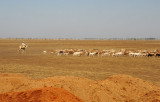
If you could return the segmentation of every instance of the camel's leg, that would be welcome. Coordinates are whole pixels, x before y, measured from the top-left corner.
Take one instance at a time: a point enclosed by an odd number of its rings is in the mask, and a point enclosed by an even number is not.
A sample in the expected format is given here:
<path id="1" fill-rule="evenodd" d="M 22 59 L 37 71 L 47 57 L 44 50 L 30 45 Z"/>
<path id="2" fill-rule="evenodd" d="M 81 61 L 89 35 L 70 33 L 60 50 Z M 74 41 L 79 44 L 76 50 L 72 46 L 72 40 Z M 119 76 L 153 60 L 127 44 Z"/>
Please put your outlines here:
<path id="1" fill-rule="evenodd" d="M 22 54 L 24 54 L 24 49 L 22 49 Z"/>
<path id="2" fill-rule="evenodd" d="M 26 50 L 24 48 L 24 53 L 26 56 Z"/>
<path id="3" fill-rule="evenodd" d="M 27 54 L 27 50 L 25 48 L 25 54 Z"/>
<path id="4" fill-rule="evenodd" d="M 19 55 L 21 51 L 21 50 L 20 48 L 18 51 Z"/>
<path id="5" fill-rule="evenodd" d="M 19 54 L 23 54 L 23 49 L 19 49 L 18 52 Z"/>
<path id="6" fill-rule="evenodd" d="M 22 52 L 25 56 L 26 54 L 26 49 L 22 49 L 23 52 Z"/>

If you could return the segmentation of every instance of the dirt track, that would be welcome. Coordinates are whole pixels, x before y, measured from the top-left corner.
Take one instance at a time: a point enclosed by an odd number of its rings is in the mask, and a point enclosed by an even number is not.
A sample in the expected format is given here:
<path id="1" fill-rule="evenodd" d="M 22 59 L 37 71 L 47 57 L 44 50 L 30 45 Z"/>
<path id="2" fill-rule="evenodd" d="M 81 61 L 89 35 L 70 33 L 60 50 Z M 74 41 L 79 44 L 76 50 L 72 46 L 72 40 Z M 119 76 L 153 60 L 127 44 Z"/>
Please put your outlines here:
<path id="1" fill-rule="evenodd" d="M 33 92 L 34 92 L 36 88 L 41 88 L 40 90 L 46 90 L 42 88 L 50 87 L 62 88 L 68 91 L 81 99 L 86 102 L 160 102 L 160 87 L 157 86 L 149 82 L 136 78 L 126 75 L 115 75 L 111 76 L 104 80 L 98 81 L 94 81 L 89 79 L 83 78 L 73 77 L 69 76 L 55 77 L 46 78 L 41 80 L 35 80 L 19 74 L 20 75 L 12 74 L 1 74 L 0 77 L 0 93 L 1 91 L 0 99 L 5 98 L 3 97 L 7 95 L 2 93 L 10 92 L 24 91 L 26 92 L 22 92 L 29 95 Z M 15 96 L 19 93 L 9 93 L 8 97 L 16 98 L 20 96 Z M 47 97 L 44 95 L 42 95 L 42 97 Z M 33 91 L 27 91 L 28 90 L 32 90 L 33 88 Z M 43 100 L 40 102 L 44 102 Z M 51 95 L 47 96 L 50 97 L 50 96 Z M 62 101 L 57 101 L 60 102 Z"/>

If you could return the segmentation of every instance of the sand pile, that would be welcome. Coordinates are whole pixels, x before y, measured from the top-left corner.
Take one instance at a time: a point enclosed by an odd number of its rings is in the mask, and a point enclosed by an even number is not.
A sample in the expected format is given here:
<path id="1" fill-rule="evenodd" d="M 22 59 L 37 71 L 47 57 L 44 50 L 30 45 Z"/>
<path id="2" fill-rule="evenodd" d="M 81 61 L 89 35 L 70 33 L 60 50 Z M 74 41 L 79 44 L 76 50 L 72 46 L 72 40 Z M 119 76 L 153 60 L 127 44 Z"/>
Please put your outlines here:
<path id="1" fill-rule="evenodd" d="M 9 92 L 24 91 L 33 89 L 37 88 L 48 87 L 53 87 L 60 88 L 64 89 L 77 96 L 81 99 L 86 102 L 160 102 L 160 87 L 157 86 L 149 82 L 142 80 L 141 79 L 126 75 L 115 75 L 111 76 L 104 80 L 100 81 L 94 81 L 89 79 L 74 77 L 70 76 L 54 77 L 47 78 L 40 80 L 34 80 L 30 78 L 20 75 L 19 77 L 15 75 L 5 74 L 6 75 L 1 74 L 0 77 L 0 87 L 0 92 L 3 93 Z"/>
<path id="2" fill-rule="evenodd" d="M 47 88 L 43 88 L 37 89 L 21 92 L 15 92 L 3 94 L 0 94 L 0 101 L 3 102 L 84 102 L 72 94 L 67 91 L 63 89 L 57 88 L 49 87 Z"/>

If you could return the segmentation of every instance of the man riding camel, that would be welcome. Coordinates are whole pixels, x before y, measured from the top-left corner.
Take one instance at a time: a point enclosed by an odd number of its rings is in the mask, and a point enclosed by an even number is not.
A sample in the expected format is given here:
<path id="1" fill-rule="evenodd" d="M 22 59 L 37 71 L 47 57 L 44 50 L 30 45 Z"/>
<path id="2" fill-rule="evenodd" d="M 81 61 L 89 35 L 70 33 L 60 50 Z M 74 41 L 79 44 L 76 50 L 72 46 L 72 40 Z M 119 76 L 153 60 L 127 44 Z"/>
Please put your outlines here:
<path id="1" fill-rule="evenodd" d="M 26 48 L 29 46 L 23 42 L 25 41 L 23 41 L 19 47 L 19 48 L 18 52 L 21 53 L 19 52 L 23 53 L 26 53 Z"/>

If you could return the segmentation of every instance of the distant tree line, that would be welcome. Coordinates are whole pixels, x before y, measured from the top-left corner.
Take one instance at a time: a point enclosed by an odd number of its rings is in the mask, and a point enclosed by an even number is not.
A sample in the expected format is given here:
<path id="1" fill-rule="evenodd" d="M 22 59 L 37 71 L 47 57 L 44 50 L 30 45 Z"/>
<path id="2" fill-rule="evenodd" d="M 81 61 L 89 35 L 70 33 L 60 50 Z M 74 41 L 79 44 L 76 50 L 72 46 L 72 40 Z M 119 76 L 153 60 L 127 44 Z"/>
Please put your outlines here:
<path id="1" fill-rule="evenodd" d="M 160 38 L 84 38 L 84 40 L 160 40 Z"/>
<path id="2" fill-rule="evenodd" d="M 21 40 L 26 39 L 30 40 L 35 39 L 48 40 L 160 40 L 160 38 L 0 38 L 1 39 L 14 39 L 12 40 L 16 39 L 14 40 L 18 39 L 16 40 L 23 39 Z"/>

